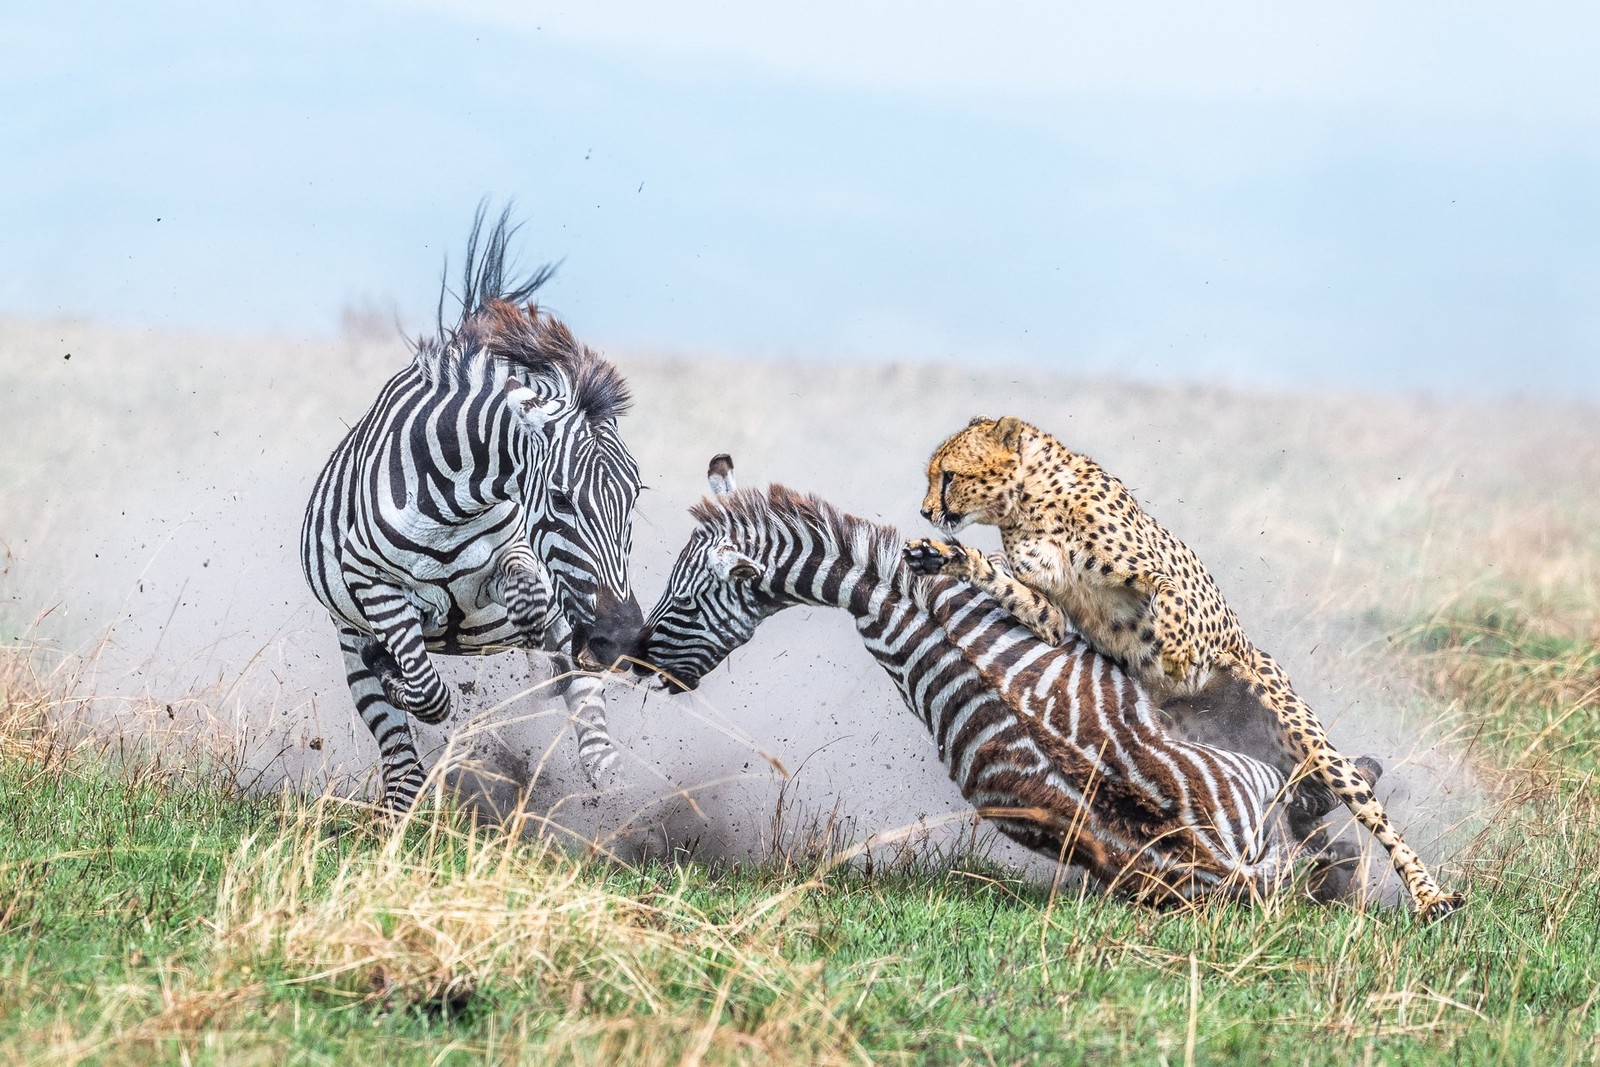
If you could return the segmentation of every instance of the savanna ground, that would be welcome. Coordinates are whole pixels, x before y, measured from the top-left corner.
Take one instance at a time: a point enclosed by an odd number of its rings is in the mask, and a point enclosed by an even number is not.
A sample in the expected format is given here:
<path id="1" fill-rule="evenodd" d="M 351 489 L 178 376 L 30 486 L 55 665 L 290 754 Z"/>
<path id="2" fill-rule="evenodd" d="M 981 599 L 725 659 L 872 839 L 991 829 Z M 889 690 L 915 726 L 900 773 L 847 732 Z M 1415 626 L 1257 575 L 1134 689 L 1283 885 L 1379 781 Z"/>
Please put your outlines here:
<path id="1" fill-rule="evenodd" d="M 1208 559 L 1260 556 L 1286 589 L 1311 588 L 1296 663 L 1336 636 L 1347 674 L 1383 678 L 1381 712 L 1466 758 L 1476 798 L 1438 871 L 1470 897 L 1467 909 L 1434 928 L 1393 907 L 1319 907 L 1288 898 L 1251 911 L 1225 905 L 1163 914 L 1049 884 L 978 856 L 880 854 L 873 867 L 830 867 L 801 841 L 761 862 L 624 864 L 570 853 L 521 826 L 474 825 L 444 802 L 390 833 L 357 803 L 313 789 L 261 792 L 260 768 L 222 732 L 177 749 L 91 716 L 84 660 L 6 633 L 0 668 L 0 1052 L 13 1062 L 328 1062 L 1539 1063 L 1600 1060 L 1600 789 L 1600 516 L 1588 490 L 1600 468 L 1591 412 L 1417 406 L 1358 398 L 1305 402 L 1113 386 L 1070 390 L 1052 385 L 1102 459 L 1138 425 L 1149 442 L 1174 441 L 1203 409 L 1207 431 L 1145 463 L 1145 487 Z M 668 362 L 643 393 L 635 451 L 657 457 L 682 430 L 682 401 L 706 379 Z M 915 380 L 941 425 L 1016 393 L 1016 384 L 932 371 Z M 805 426 L 763 421 L 736 406 L 715 439 L 778 466 L 782 442 L 804 439 Z M 786 481 L 848 499 L 852 486 L 890 484 L 843 453 L 792 461 L 841 470 Z M 72 460 L 66 435 L 40 435 L 36 461 L 6 472 L 17 495 Z M 906 380 L 878 370 L 838 371 L 836 390 L 895 392 Z M 737 393 L 741 374 L 765 390 L 809 375 L 723 365 L 720 386 Z M 125 426 L 95 394 L 103 375 L 73 395 L 85 418 Z M 273 384 L 268 363 L 238 369 L 256 408 Z M 918 494 L 913 441 L 893 462 L 912 507 Z M 1220 454 L 1249 459 L 1218 482 L 1196 477 Z M 144 709 L 156 723 L 185 721 L 158 698 Z M 199 436 L 204 423 L 172 419 L 162 433 Z M 1254 413 L 1268 407 L 1289 412 L 1266 433 Z M 1325 562 L 1324 509 L 1339 531 Z M 1244 567 L 1213 567 L 1231 590 Z M 1317 544 L 1297 558 L 1283 544 Z"/>
<path id="2" fill-rule="evenodd" d="M 634 867 L 572 856 L 515 827 L 478 827 L 435 807 L 390 833 L 349 802 L 241 794 L 223 753 L 167 770 L 154 757 L 72 733 L 52 680 L 25 649 L 7 649 L 0 700 L 0 1048 L 16 1062 L 340 1062 L 1023 1062 L 1548 1063 L 1600 1059 L 1600 901 L 1592 874 L 1599 859 L 1600 658 L 1585 589 L 1565 609 L 1504 597 L 1456 607 L 1396 632 L 1411 664 L 1497 773 L 1489 822 L 1446 871 L 1472 898 L 1467 911 L 1427 929 L 1402 910 L 1281 904 L 1160 914 L 1078 891 L 1058 893 L 980 862 L 905 865 L 887 872 L 783 862 L 737 867 L 658 863 Z"/>

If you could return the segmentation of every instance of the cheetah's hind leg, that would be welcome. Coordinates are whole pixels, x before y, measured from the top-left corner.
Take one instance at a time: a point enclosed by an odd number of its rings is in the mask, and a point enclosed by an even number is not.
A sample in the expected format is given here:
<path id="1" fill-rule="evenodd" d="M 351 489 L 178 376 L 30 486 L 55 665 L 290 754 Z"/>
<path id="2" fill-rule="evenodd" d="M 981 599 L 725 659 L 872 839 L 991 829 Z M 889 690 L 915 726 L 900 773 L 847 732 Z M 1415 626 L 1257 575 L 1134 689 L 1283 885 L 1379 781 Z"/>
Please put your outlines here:
<path id="1" fill-rule="evenodd" d="M 1285 672 L 1268 653 L 1252 645 L 1246 645 L 1246 671 L 1261 700 L 1277 718 L 1282 746 L 1304 764 L 1305 773 L 1326 784 L 1344 803 L 1355 817 L 1385 848 L 1423 923 L 1433 922 L 1458 910 L 1465 902 L 1463 894 L 1446 892 L 1392 823 L 1362 771 L 1333 747 L 1314 711 L 1295 693 Z"/>

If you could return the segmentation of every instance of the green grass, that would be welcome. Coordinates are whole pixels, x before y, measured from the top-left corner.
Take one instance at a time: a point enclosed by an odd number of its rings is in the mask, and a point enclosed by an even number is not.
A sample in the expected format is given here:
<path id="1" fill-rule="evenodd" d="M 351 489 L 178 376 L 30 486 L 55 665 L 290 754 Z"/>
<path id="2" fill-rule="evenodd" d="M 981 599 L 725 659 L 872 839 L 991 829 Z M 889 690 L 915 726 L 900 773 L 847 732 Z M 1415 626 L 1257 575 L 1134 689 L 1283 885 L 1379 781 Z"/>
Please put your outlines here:
<path id="1" fill-rule="evenodd" d="M 1430 621 L 1405 641 L 1440 700 L 1504 775 L 1484 829 L 1444 875 L 1471 896 L 1467 910 L 1427 929 L 1406 912 L 1277 902 L 1252 911 L 1226 905 L 1168 914 L 1019 881 L 984 863 L 873 874 L 843 868 L 821 876 L 777 868 L 629 867 L 573 860 L 540 843 L 467 826 L 448 814 L 422 817 L 394 838 L 357 810 L 232 795 L 218 785 L 164 777 L 36 742 L 0 748 L 0 1045 L 10 1060 L 129 1062 L 566 1062 L 1289 1063 L 1551 1063 L 1600 1061 L 1600 800 L 1588 778 L 1600 764 L 1592 677 L 1600 667 L 1592 642 L 1482 610 Z"/>
<path id="2" fill-rule="evenodd" d="M 1461 699 L 1488 749 L 1523 767 L 1537 767 L 1562 777 L 1583 776 L 1600 771 L 1600 641 L 1580 627 L 1541 625 L 1524 613 L 1491 602 L 1457 610 L 1418 627 L 1409 638 L 1439 693 Z"/>

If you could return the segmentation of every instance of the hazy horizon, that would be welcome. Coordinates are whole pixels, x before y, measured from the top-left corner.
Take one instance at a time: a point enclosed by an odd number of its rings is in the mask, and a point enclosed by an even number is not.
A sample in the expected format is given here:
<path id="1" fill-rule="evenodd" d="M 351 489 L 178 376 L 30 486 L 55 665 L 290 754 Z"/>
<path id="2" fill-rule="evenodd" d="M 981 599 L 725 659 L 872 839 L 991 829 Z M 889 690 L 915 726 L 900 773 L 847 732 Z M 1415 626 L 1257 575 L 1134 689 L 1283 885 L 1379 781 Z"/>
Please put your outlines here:
<path id="1" fill-rule="evenodd" d="M 565 261 L 546 298 L 586 340 L 611 349 L 844 360 L 917 359 L 1243 385 L 1600 399 L 1600 72 L 1587 55 L 1600 15 L 1580 5 L 1514 12 L 1429 5 L 1290 13 L 1266 4 L 1078 9 L 1003 3 L 983 13 L 951 4 L 820 5 L 799 13 L 706 2 L 662 13 L 639 3 L 536 7 L 490 3 L 282 5 L 269 14 L 190 4 L 10 12 L 0 17 L 7 62 L 0 81 L 21 104 L 1 116 L 0 314 L 79 317 L 165 329 L 327 336 L 348 308 L 427 322 L 445 256 L 458 261 L 476 202 L 517 200 L 523 264 Z"/>

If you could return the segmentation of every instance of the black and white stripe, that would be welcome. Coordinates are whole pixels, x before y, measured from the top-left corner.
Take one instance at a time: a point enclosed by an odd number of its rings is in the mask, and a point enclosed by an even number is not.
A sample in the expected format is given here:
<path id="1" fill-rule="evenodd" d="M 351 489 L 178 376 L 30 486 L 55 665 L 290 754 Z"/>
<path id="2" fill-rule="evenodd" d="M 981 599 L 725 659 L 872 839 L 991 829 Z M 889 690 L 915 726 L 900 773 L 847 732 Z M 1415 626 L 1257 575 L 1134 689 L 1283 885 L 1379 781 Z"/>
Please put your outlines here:
<path id="1" fill-rule="evenodd" d="M 1286 788 L 1282 773 L 1248 756 L 1176 739 L 1166 730 L 1143 690 L 1114 663 L 1075 638 L 1056 648 L 1039 641 L 991 599 L 965 582 L 916 576 L 902 563 L 900 535 L 778 486 L 766 491 L 732 491 L 731 465 L 711 473 L 718 495 L 693 509 L 699 522 L 647 623 L 641 657 L 680 687 L 693 688 L 771 614 L 798 603 L 837 606 L 851 613 L 865 643 L 930 732 L 949 772 L 965 797 L 1008 836 L 1052 858 L 1080 866 L 1108 885 L 1147 901 L 1172 901 L 1219 893 L 1249 897 L 1282 881 L 1300 850 L 1324 844 L 1315 822 L 1334 806 L 1331 795 Z M 1336 849 L 1322 854 L 1319 897 L 1341 892 L 1349 872 L 1328 867 L 1351 856 Z"/>
<path id="2" fill-rule="evenodd" d="M 617 433 L 616 421 L 629 405 L 626 384 L 614 366 L 575 340 L 560 321 L 526 301 L 550 273 L 545 269 L 520 286 L 504 282 L 509 229 L 504 213 L 490 231 L 480 255 L 481 209 L 469 243 L 459 323 L 416 345 L 415 358 L 383 387 L 373 405 L 336 448 L 312 490 L 302 530 L 302 563 L 309 585 L 336 621 L 356 709 L 378 743 L 386 806 L 403 811 L 411 807 L 425 779 L 406 715 L 435 724 L 450 714 L 452 699 L 428 653 L 478 654 L 521 648 L 557 653 L 558 669 L 573 672 L 577 656 L 607 667 L 632 649 L 641 617 L 628 580 L 632 509 L 640 487 L 637 466 Z M 593 673 L 572 673 L 563 693 L 577 730 L 582 766 L 594 779 L 615 755 L 604 722 L 603 684 Z"/>

